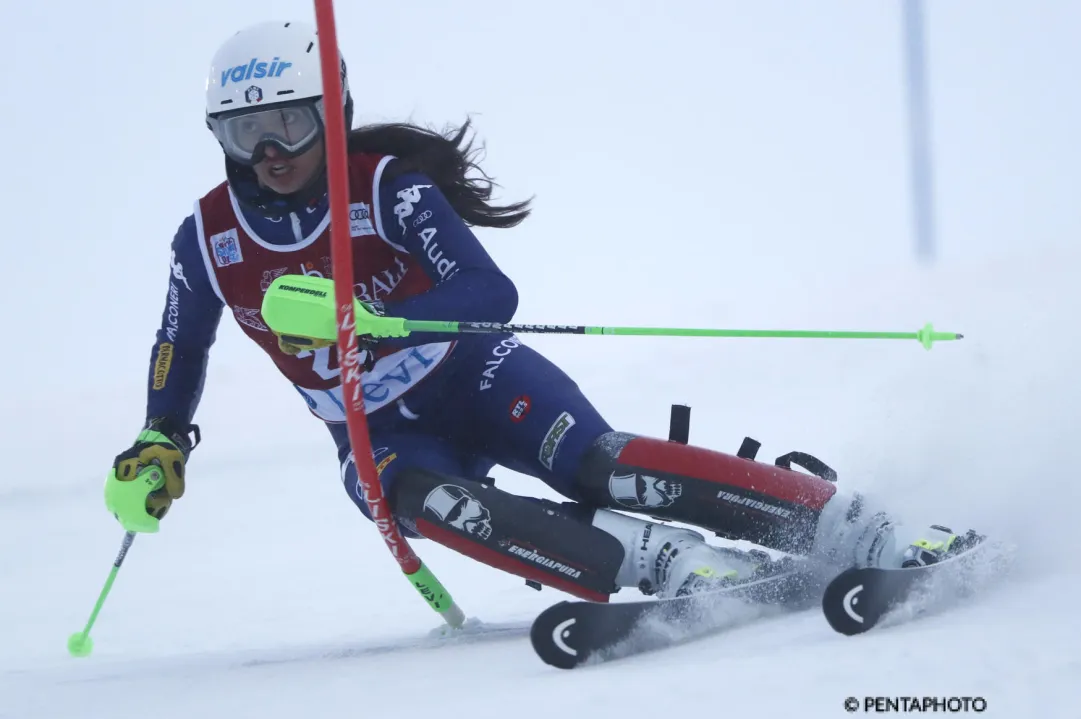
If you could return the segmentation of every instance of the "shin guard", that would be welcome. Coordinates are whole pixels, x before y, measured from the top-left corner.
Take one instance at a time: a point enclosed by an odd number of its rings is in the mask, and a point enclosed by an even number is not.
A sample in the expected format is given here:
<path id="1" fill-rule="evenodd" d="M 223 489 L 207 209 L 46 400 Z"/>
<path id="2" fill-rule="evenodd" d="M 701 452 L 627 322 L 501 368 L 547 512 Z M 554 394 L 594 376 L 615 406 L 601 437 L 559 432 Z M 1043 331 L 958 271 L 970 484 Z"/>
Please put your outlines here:
<path id="1" fill-rule="evenodd" d="M 836 491 L 834 484 L 820 477 L 711 450 L 614 431 L 600 437 L 586 455 L 578 476 L 578 487 L 587 501 L 614 509 L 641 513 L 660 519 L 686 523 L 709 530 L 725 538 L 741 540 L 795 554 L 807 554 L 812 550 L 819 513 Z"/>
<path id="2" fill-rule="evenodd" d="M 591 524 L 592 510 L 583 510 L 578 517 L 573 507 L 504 492 L 486 482 L 455 477 L 419 468 L 406 468 L 396 478 L 392 501 L 396 517 L 405 525 L 425 537 L 483 563 L 526 579 L 530 583 L 550 586 L 583 599 L 605 602 L 618 590 L 616 580 L 624 560 L 624 547 L 618 539 Z"/>

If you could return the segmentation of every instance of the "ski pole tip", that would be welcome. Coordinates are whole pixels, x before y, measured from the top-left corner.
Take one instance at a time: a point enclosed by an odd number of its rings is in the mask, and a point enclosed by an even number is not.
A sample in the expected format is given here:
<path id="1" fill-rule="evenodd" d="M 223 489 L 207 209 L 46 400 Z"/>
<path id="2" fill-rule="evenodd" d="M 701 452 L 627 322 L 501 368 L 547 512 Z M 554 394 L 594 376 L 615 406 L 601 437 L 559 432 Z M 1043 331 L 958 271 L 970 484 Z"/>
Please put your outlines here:
<path id="1" fill-rule="evenodd" d="M 90 655 L 93 649 L 93 641 L 89 635 L 83 632 L 76 632 L 69 637 L 67 644 L 69 654 L 74 657 L 85 657 Z"/>
<path id="2" fill-rule="evenodd" d="M 462 629 L 467 623 L 467 618 L 463 611 L 453 600 L 450 608 L 442 614 L 444 620 L 449 627 L 456 629 Z"/>

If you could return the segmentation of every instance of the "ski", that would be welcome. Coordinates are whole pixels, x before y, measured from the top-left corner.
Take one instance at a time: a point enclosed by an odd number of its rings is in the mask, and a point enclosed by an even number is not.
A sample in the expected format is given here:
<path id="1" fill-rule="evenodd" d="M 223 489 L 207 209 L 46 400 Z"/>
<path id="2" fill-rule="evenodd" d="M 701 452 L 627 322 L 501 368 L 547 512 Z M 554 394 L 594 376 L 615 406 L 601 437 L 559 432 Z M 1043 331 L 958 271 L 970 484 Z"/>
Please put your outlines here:
<path id="1" fill-rule="evenodd" d="M 752 618 L 767 604 L 791 609 L 810 605 L 807 599 L 820 597 L 822 582 L 808 572 L 794 569 L 705 593 L 668 599 L 648 599 L 628 602 L 600 603 L 585 601 L 564 601 L 549 607 L 534 620 L 530 632 L 532 646 L 541 660 L 556 668 L 571 669 L 589 663 L 598 663 L 671 646 L 710 635 Z"/>
<path id="2" fill-rule="evenodd" d="M 857 635 L 871 630 L 889 613 L 915 601 L 919 597 L 923 599 L 916 611 L 926 610 L 937 601 L 941 602 L 951 597 L 963 596 L 971 592 L 980 579 L 975 560 L 990 543 L 981 541 L 966 550 L 935 564 L 908 568 L 850 568 L 840 573 L 828 584 L 822 597 L 822 609 L 830 626 L 839 633 L 850 636 Z"/>

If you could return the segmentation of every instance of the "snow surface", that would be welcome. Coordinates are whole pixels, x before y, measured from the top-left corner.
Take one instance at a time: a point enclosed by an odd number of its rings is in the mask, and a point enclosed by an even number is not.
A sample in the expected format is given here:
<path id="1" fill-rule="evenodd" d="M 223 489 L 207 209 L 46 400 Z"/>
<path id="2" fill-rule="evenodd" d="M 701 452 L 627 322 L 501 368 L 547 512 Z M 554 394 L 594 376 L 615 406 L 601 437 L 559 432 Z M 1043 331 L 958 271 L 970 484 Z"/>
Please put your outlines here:
<path id="1" fill-rule="evenodd" d="M 157 534 L 138 537 L 95 629 L 93 657 L 68 658 L 64 641 L 85 622 L 123 535 L 101 504 L 102 478 L 141 422 L 146 362 L 165 296 L 168 241 L 193 199 L 220 180 L 220 156 L 202 125 L 202 73 L 216 45 L 237 27 L 264 17 L 310 17 L 310 4 L 280 1 L 133 5 L 117 0 L 54 10 L 39 2 L 11 8 L 21 66 L 11 93 L 66 112 L 7 113 L 15 137 L 37 138 L 4 190 L 12 205 L 7 241 L 23 240 L 0 294 L 9 336 L 35 348 L 3 353 L 6 467 L 0 490 L 0 717 L 332 717 L 390 712 L 457 717 L 755 716 L 837 717 L 847 696 L 983 696 L 992 717 L 1081 716 L 1077 446 L 1080 365 L 1078 263 L 1079 105 L 1070 73 L 1080 59 L 1076 5 L 957 2 L 929 11 L 941 253 L 930 268 L 910 258 L 899 15 L 893 3 L 739 4 L 543 3 L 543 10 L 485 0 L 457 8 L 435 1 L 339 7 L 342 42 L 353 72 L 374 71 L 360 104 L 361 122 L 405 118 L 442 125 L 473 113 L 503 200 L 536 195 L 536 215 L 516 231 L 480 233 L 522 294 L 519 322 L 911 330 L 928 321 L 967 337 L 926 352 L 914 342 L 531 337 L 525 339 L 567 369 L 615 426 L 663 437 L 670 403 L 692 404 L 691 442 L 733 452 L 745 434 L 761 439 L 765 458 L 801 448 L 837 467 L 842 484 L 881 496 L 907 518 L 982 530 L 1017 546 L 1013 569 L 994 589 L 963 606 L 856 638 L 838 636 L 815 611 L 757 620 L 696 643 L 574 672 L 555 671 L 533 656 L 527 637 L 530 618 L 565 594 L 540 591 L 426 541 L 415 546 L 469 615 L 489 624 L 489 634 L 449 639 L 340 488 L 331 440 L 294 393 L 234 327 L 223 325 L 198 419 L 206 439 L 190 462 L 189 491 Z M 496 481 L 511 491 L 554 496 L 538 482 L 497 470 Z M 463 83 L 459 57 L 476 64 L 476 82 Z M 69 73 L 90 57 L 95 70 Z"/>

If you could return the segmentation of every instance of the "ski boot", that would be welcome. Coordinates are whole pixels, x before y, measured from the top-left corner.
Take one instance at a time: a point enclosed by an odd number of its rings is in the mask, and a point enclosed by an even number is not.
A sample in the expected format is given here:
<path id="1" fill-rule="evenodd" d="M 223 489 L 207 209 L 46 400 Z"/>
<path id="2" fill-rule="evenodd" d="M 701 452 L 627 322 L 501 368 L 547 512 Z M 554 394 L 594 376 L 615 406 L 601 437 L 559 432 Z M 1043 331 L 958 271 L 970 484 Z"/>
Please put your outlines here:
<path id="1" fill-rule="evenodd" d="M 870 511 L 866 498 L 857 493 L 845 496 L 838 493 L 829 501 L 820 514 L 812 555 L 817 559 L 842 569 L 849 567 L 894 569 L 924 566 L 942 561 L 970 549 L 987 538 L 972 530 L 960 535 L 945 526 L 937 525 L 924 526 L 904 524 L 896 521 L 887 511 Z"/>
<path id="2" fill-rule="evenodd" d="M 617 584 L 622 587 L 636 587 L 644 594 L 666 599 L 714 591 L 769 577 L 791 569 L 791 559 L 774 560 L 765 552 L 755 549 L 744 551 L 710 545 L 700 533 L 691 530 L 648 521 L 605 510 L 596 510 L 593 521 L 594 525 L 619 539 L 624 547 L 624 560 L 617 576 Z"/>
<path id="3" fill-rule="evenodd" d="M 963 535 L 954 534 L 951 529 L 938 525 L 933 525 L 920 537 L 914 540 L 902 551 L 900 566 L 904 568 L 920 567 L 934 564 L 966 551 L 983 541 L 986 537 L 970 529 Z"/>
<path id="4" fill-rule="evenodd" d="M 768 554 L 759 550 L 752 550 L 747 552 L 708 545 L 697 533 L 689 533 L 696 535 L 689 541 L 675 540 L 661 549 L 662 553 L 667 551 L 672 560 L 664 566 L 664 575 L 658 577 L 659 587 L 657 594 L 661 597 L 685 596 L 718 590 L 754 580 L 767 573 L 765 569 L 772 561 Z"/>
<path id="5" fill-rule="evenodd" d="M 876 529 L 868 554 L 870 560 L 866 566 L 885 568 L 911 568 L 931 565 L 945 560 L 970 549 L 987 538 L 971 530 L 960 536 L 942 525 L 932 525 L 928 527 L 913 527 L 887 522 Z"/>

